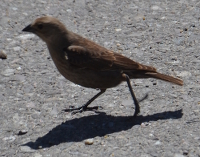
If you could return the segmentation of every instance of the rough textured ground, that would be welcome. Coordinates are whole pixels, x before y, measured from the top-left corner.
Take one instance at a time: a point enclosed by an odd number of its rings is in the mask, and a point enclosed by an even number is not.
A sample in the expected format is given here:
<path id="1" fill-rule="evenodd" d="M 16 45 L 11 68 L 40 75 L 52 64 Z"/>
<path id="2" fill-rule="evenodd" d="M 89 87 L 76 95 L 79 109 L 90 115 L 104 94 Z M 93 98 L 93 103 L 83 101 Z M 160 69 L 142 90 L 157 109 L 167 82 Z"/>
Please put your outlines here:
<path id="1" fill-rule="evenodd" d="M 123 156 L 148 157 L 154 156 L 177 157 L 189 156 L 190 157 L 200 157 L 200 46 L 200 2 L 196 0 L 181 0 L 177 1 L 167 0 L 106 0 L 58 0 L 27 0 L 0 0 L 0 50 L 7 55 L 7 59 L 0 61 L 0 156 L 31 156 L 35 157 L 58 156 L 89 156 L 102 157 L 106 156 L 117 157 Z M 132 80 L 132 84 L 136 95 L 139 99 L 148 93 L 149 97 L 140 103 L 141 107 L 141 114 L 136 118 L 132 118 L 134 108 L 127 85 L 123 83 L 117 87 L 109 90 L 91 104 L 104 107 L 97 113 L 88 111 L 80 114 L 73 115 L 61 111 L 71 105 L 81 105 L 98 92 L 98 91 L 81 87 L 66 80 L 58 73 L 50 57 L 45 44 L 37 37 L 31 34 L 21 32 L 21 30 L 36 18 L 43 15 L 51 15 L 60 19 L 69 29 L 102 45 L 144 64 L 155 66 L 159 72 L 180 77 L 184 80 L 184 86 L 178 86 L 154 79 Z M 90 139 L 91 145 L 85 145 L 85 140 Z"/>

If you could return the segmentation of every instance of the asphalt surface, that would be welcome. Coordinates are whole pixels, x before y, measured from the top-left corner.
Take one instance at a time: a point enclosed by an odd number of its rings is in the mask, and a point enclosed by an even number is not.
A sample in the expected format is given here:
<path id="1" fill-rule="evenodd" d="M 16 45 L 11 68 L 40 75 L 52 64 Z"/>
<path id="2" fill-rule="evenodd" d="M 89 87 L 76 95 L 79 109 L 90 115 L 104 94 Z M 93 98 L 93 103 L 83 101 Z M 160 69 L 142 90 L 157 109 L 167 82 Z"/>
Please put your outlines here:
<path id="1" fill-rule="evenodd" d="M 76 156 L 87 156 L 102 157 L 106 156 L 117 157 L 125 156 L 144 157 L 181 157 L 185 156 L 194 157 L 200 157 L 200 38 L 200 2 L 196 0 L 188 0 L 170 1 L 162 0 L 156 1 L 136 0 L 132 1 L 126 0 L 98 0 L 59 0 L 38 1 L 30 0 L 0 0 L 0 52 L 7 55 L 7 59 L 0 59 L 0 156 L 31 156 L 35 157 Z M 101 106 L 97 112 L 89 111 L 74 115 L 61 111 L 71 106 L 79 106 L 83 104 L 99 91 L 92 89 L 83 88 L 68 81 L 59 74 L 50 56 L 45 43 L 36 36 L 20 31 L 35 19 L 44 15 L 50 15 L 56 17 L 62 21 L 68 29 L 94 41 L 107 48 L 120 53 L 138 62 L 156 67 L 159 72 L 179 77 L 184 80 L 184 86 L 178 86 L 165 82 L 153 79 L 131 80 L 132 86 L 138 99 L 142 99 L 148 93 L 148 97 L 140 102 L 141 114 L 133 119 L 134 107 L 126 82 L 114 88 L 108 90 L 103 95 L 93 102 L 90 106 Z"/>

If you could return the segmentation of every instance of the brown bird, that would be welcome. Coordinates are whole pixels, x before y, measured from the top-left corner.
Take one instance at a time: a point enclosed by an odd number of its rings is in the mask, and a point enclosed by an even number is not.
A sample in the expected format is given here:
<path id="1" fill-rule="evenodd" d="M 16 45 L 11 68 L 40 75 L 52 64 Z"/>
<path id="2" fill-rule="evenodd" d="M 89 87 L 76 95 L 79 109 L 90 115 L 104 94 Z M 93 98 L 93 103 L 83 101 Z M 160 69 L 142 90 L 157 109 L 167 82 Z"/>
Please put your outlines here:
<path id="1" fill-rule="evenodd" d="M 45 16 L 37 19 L 29 25 L 22 30 L 23 31 L 30 32 L 35 34 L 41 38 L 46 43 L 49 50 L 51 56 L 59 72 L 67 79 L 76 84 L 89 88 L 100 89 L 100 92 L 89 100 L 87 103 L 80 107 L 76 108 L 67 109 L 66 111 L 80 112 L 91 109 L 88 105 L 109 88 L 115 87 L 121 83 L 121 82 L 126 81 L 128 85 L 131 95 L 135 104 L 135 110 L 134 117 L 140 112 L 139 104 L 136 98 L 130 83 L 130 79 L 145 78 L 154 78 L 170 82 L 179 85 L 183 85 L 183 81 L 177 78 L 159 73 L 154 67 L 143 65 L 132 60 L 120 54 L 114 52 L 103 47 L 68 30 L 66 28 L 58 19 L 49 16 Z"/>

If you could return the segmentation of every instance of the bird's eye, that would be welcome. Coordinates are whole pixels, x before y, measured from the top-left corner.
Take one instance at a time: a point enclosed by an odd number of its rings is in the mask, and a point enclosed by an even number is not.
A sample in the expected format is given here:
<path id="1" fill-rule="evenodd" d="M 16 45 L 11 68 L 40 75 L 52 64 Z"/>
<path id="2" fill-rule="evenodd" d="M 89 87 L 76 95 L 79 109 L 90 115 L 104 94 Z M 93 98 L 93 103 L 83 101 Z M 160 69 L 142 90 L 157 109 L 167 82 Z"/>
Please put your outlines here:
<path id="1" fill-rule="evenodd" d="M 43 29 L 43 25 L 42 24 L 38 24 L 37 28 L 38 26 L 38 29 L 42 30 Z"/>

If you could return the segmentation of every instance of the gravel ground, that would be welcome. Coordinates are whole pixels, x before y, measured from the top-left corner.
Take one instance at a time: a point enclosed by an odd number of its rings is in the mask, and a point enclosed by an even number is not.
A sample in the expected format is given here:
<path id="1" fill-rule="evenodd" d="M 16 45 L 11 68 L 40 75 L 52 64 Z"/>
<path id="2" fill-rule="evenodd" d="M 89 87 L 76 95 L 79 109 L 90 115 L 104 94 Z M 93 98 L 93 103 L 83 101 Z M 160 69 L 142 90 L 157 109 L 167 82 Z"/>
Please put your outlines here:
<path id="1" fill-rule="evenodd" d="M 171 157 L 181 157 L 185 156 L 194 157 L 200 157 L 200 96 L 200 30 L 200 2 L 196 0 L 181 0 L 177 1 L 161 0 L 129 0 L 65 0 L 40 0 L 36 2 L 32 0 L 0 0 L 0 52 L 7 54 L 7 59 L 0 60 L 0 156 L 31 156 L 35 157 L 76 156 L 87 156 L 102 157 L 106 156 L 117 157 L 125 156 L 146 157 L 156 156 Z M 99 91 L 81 87 L 66 80 L 57 71 L 49 55 L 46 45 L 36 36 L 20 31 L 36 18 L 45 15 L 51 15 L 60 19 L 69 29 L 106 47 L 122 54 L 141 63 L 156 67 L 159 72 L 180 77 L 184 80 L 184 86 L 178 86 L 165 82 L 153 79 L 132 80 L 132 85 L 136 95 L 140 100 L 145 94 L 149 94 L 148 98 L 140 102 L 141 112 L 137 118 L 133 118 L 134 106 L 127 85 L 123 83 L 117 87 L 108 90 L 99 98 L 90 105 L 104 107 L 97 112 L 89 111 L 74 115 L 61 111 L 71 105 L 80 106 Z"/>

